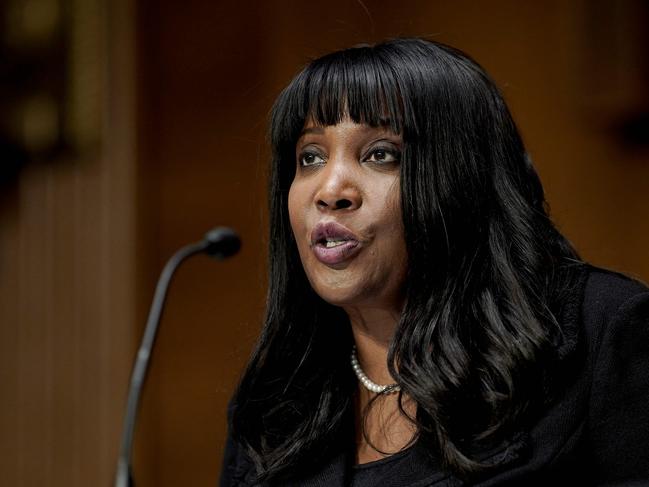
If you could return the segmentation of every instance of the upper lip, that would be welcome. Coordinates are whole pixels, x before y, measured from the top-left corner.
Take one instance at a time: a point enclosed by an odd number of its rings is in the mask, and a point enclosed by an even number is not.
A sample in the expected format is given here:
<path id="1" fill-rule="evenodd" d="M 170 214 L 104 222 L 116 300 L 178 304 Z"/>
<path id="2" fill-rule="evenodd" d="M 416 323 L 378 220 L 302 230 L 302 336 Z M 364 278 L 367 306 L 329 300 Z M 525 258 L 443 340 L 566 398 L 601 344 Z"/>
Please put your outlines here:
<path id="1" fill-rule="evenodd" d="M 315 245 L 318 243 L 324 243 L 327 239 L 334 240 L 359 240 L 357 236 L 350 230 L 343 225 L 336 222 L 331 221 L 329 222 L 319 222 L 314 228 L 311 233 L 311 245 Z"/>

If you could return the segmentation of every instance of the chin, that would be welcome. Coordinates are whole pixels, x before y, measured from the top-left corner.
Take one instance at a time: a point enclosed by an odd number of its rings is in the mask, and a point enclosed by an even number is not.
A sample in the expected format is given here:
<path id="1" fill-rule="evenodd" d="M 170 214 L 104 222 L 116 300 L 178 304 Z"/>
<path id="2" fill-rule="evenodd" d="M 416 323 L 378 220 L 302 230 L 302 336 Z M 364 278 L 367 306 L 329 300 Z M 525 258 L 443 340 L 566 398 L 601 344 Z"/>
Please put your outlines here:
<path id="1" fill-rule="evenodd" d="M 378 289 L 369 283 L 359 283 L 355 282 L 341 283 L 339 282 L 333 285 L 331 283 L 319 281 L 311 281 L 311 286 L 318 296 L 328 303 L 335 306 L 342 307 L 380 307 L 390 300 L 385 299 L 386 289 Z"/>
<path id="2" fill-rule="evenodd" d="M 358 290 L 343 288 L 332 288 L 328 286 L 316 285 L 312 284 L 312 287 L 318 296 L 328 303 L 332 305 L 341 307 L 346 306 L 351 306 L 363 300 Z"/>

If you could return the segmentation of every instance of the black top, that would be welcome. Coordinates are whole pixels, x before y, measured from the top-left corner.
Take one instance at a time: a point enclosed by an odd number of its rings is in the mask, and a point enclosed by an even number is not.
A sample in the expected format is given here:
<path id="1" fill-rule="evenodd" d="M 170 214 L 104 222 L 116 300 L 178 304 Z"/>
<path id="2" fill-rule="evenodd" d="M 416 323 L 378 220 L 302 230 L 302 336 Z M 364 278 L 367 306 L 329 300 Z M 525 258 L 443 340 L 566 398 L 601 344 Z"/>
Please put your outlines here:
<path id="1" fill-rule="evenodd" d="M 585 265 L 581 283 L 562 313 L 561 323 L 566 340 L 559 352 L 564 355 L 566 386 L 564 392 L 535 424 L 498 449 L 480 455 L 481 459 L 497 462 L 500 467 L 472 485 L 483 487 L 494 486 L 550 486 L 556 484 L 587 486 L 622 485 L 626 486 L 649 485 L 649 290 L 646 286 L 619 274 Z M 352 466 L 353 451 L 335 451 L 328 462 L 305 477 L 280 483 L 284 486 L 369 487 L 373 486 L 388 487 L 460 486 L 466 484 L 445 472 L 428 455 L 425 446 L 418 442 L 410 448 L 391 457 L 364 465 Z M 249 480 L 255 475 L 250 460 L 232 439 L 228 437 L 221 477 L 221 487 L 254 485 Z"/>
<path id="2" fill-rule="evenodd" d="M 425 458 L 420 458 L 421 454 L 425 452 L 419 450 L 416 444 L 405 450 L 380 460 L 358 465 L 351 467 L 349 475 L 351 487 L 370 487 L 388 485 L 412 485 L 425 479 L 425 473 L 421 468 L 421 461 L 430 461 Z"/>

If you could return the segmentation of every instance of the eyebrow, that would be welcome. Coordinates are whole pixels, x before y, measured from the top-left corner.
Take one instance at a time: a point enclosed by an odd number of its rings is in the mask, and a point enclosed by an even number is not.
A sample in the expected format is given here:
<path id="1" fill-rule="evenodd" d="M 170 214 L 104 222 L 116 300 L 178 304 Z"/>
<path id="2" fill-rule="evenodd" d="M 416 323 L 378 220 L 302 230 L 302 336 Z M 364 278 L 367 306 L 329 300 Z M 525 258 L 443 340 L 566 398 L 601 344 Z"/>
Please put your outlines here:
<path id="1" fill-rule="evenodd" d="M 307 128 L 303 129 L 300 133 L 300 137 L 304 136 L 304 135 L 313 133 L 322 134 L 324 133 L 324 127 L 320 126 L 314 126 Z"/>

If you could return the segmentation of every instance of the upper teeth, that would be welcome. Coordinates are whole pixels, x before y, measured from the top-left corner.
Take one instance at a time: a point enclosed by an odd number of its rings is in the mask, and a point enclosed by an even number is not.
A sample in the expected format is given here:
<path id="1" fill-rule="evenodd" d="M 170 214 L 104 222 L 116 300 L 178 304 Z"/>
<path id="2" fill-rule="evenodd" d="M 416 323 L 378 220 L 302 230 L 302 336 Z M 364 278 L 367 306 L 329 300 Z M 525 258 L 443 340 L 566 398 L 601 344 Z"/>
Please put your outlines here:
<path id="1" fill-rule="evenodd" d="M 329 248 L 337 246 L 342 244 L 346 241 L 344 240 L 328 240 L 325 242 L 326 248 Z"/>

